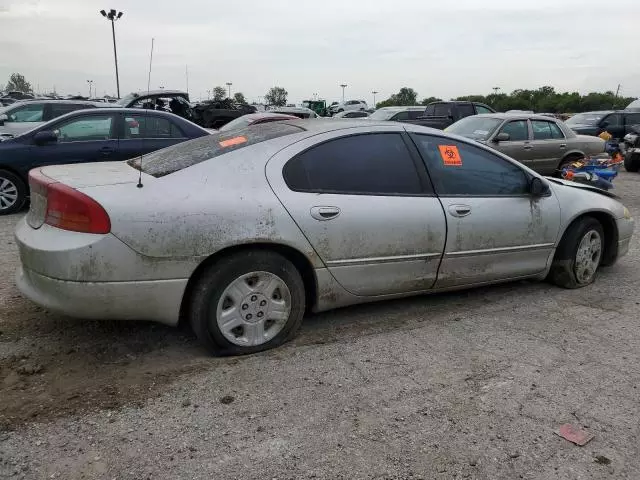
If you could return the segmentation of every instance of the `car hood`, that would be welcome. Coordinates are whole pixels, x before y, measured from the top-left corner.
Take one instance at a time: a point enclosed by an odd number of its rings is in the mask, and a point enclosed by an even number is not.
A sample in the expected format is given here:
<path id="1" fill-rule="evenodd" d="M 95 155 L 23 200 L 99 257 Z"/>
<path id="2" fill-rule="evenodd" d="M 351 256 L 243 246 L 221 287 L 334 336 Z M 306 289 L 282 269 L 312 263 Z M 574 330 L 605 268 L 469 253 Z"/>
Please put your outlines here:
<path id="1" fill-rule="evenodd" d="M 563 179 L 556 178 L 550 177 L 546 177 L 546 179 L 556 184 L 566 187 L 570 187 L 593 192 L 603 195 L 608 197 L 617 199 L 619 197 L 613 193 L 593 186 L 576 182 Z"/>

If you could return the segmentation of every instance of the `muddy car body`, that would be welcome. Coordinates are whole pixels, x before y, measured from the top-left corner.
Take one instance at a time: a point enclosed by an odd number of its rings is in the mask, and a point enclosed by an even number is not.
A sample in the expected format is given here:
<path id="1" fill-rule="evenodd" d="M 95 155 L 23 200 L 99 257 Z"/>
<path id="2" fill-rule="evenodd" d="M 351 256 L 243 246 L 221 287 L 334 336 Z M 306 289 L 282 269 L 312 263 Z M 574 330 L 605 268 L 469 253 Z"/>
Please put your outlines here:
<path id="1" fill-rule="evenodd" d="M 312 120 L 271 123 L 208 136 L 148 155 L 139 185 L 134 162 L 47 167 L 31 172 L 33 198 L 30 213 L 16 228 L 22 266 L 17 275 L 19 289 L 35 302 L 50 309 L 81 318 L 144 319 L 175 325 L 182 315 L 190 321 L 199 338 L 216 354 L 250 353 L 279 345 L 293 336 L 307 310 L 320 311 L 357 303 L 525 278 L 542 279 L 548 276 L 567 288 L 591 284 L 600 264 L 611 264 L 628 249 L 634 224 L 628 211 L 611 195 L 569 182 L 547 180 L 512 159 L 468 139 L 417 126 L 389 122 Z"/>

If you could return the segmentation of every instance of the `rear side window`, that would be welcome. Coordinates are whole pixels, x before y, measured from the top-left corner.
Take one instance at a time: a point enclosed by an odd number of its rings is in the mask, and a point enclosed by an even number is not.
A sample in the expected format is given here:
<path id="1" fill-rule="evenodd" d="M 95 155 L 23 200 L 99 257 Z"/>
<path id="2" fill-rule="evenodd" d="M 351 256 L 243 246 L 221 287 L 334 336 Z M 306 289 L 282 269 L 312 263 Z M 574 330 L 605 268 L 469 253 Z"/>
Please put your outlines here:
<path id="1" fill-rule="evenodd" d="M 435 111 L 434 115 L 437 116 L 446 116 L 451 115 L 451 108 L 450 104 L 442 103 L 440 103 L 435 105 Z"/>
<path id="2" fill-rule="evenodd" d="M 83 104 L 61 104 L 52 103 L 50 106 L 50 119 L 56 118 L 65 114 L 78 110 L 82 109 L 93 108 L 89 105 Z"/>
<path id="3" fill-rule="evenodd" d="M 180 129 L 167 119 L 141 113 L 140 115 L 125 115 L 124 139 L 130 139 L 145 138 L 150 139 L 183 138 L 184 136 Z"/>
<path id="4" fill-rule="evenodd" d="M 416 144 L 427 162 L 429 171 L 438 195 L 445 196 L 517 196 L 528 194 L 528 181 L 524 171 L 514 164 L 484 149 L 465 143 L 446 138 L 442 138 L 425 135 L 415 135 Z"/>
<path id="5" fill-rule="evenodd" d="M 274 122 L 254 127 L 249 126 L 241 129 L 204 136 L 194 140 L 159 150 L 145 157 L 142 163 L 142 171 L 155 177 L 161 177 L 235 150 L 276 138 L 302 132 L 303 128 L 279 122 Z M 138 159 L 131 159 L 128 164 L 138 169 Z"/>
<path id="6" fill-rule="evenodd" d="M 457 106 L 460 119 L 461 118 L 467 117 L 475 114 L 473 107 L 471 104 L 458 104 Z"/>
<path id="7" fill-rule="evenodd" d="M 533 135 L 534 140 L 544 140 L 553 139 L 564 138 L 564 136 L 557 125 L 551 122 L 536 120 L 531 120 Z"/>
<path id="8" fill-rule="evenodd" d="M 289 188 L 295 191 L 322 193 L 388 195 L 414 195 L 423 193 L 416 167 L 400 134 L 393 133 L 358 135 L 334 139 L 313 147 L 291 159 L 285 166 L 283 172 L 284 178 Z"/>

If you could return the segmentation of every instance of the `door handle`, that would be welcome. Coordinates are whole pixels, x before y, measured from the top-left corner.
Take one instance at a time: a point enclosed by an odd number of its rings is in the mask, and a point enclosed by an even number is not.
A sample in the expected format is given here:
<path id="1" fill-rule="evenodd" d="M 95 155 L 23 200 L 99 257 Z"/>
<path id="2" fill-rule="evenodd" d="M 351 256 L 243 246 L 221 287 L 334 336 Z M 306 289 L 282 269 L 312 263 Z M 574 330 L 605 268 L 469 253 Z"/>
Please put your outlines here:
<path id="1" fill-rule="evenodd" d="M 524 150 L 530 150 L 534 147 L 532 145 L 526 144 L 523 146 Z"/>
<path id="2" fill-rule="evenodd" d="M 106 146 L 101 148 L 100 149 L 100 153 L 105 156 L 110 154 L 113 153 L 114 149 L 112 147 L 108 147 Z"/>
<path id="3" fill-rule="evenodd" d="M 567 146 L 567 144 L 561 144 L 558 146 L 562 149 L 566 148 Z"/>
<path id="4" fill-rule="evenodd" d="M 310 213 L 313 218 L 320 221 L 324 221 L 333 219 L 340 215 L 340 208 L 333 206 L 315 206 L 311 208 Z"/>
<path id="5" fill-rule="evenodd" d="M 449 212 L 452 216 L 459 217 L 464 217 L 470 214 L 472 209 L 471 210 L 471 206 L 467 205 L 463 205 L 459 204 L 461 205 L 453 205 L 449 206 Z"/>

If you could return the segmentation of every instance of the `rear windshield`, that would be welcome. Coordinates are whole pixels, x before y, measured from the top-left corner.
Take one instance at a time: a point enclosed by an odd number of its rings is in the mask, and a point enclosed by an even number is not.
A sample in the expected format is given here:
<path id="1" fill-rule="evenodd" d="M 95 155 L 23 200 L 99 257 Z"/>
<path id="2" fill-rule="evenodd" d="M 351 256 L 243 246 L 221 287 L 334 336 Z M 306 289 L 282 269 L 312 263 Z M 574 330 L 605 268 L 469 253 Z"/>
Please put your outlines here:
<path id="1" fill-rule="evenodd" d="M 272 139 L 305 131 L 300 127 L 278 122 L 271 123 L 261 124 L 227 132 L 220 132 L 160 150 L 143 157 L 142 162 L 142 171 L 155 177 L 161 177 L 227 153 L 236 150 Z M 126 162 L 131 166 L 139 168 L 140 157 L 137 157 Z"/>

